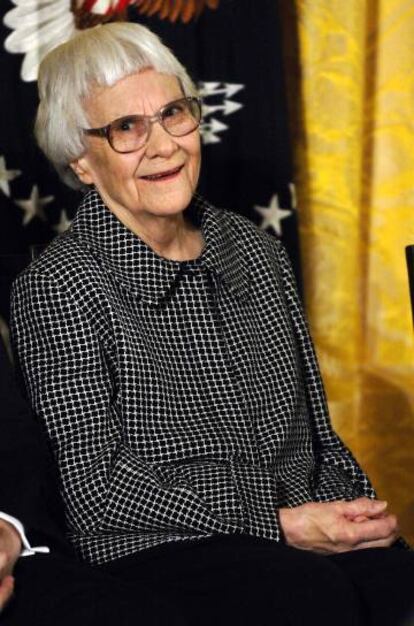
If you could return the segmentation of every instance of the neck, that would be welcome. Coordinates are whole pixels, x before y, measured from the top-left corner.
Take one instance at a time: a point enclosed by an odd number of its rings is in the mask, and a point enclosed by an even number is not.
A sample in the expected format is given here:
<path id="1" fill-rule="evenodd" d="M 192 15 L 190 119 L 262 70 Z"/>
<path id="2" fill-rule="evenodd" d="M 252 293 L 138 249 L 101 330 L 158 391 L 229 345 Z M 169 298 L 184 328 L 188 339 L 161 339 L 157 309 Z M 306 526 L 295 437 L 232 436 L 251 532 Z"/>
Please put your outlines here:
<path id="1" fill-rule="evenodd" d="M 182 213 L 178 215 L 165 217 L 153 217 L 152 215 L 150 220 L 136 222 L 129 228 L 141 239 L 158 255 L 170 260 L 183 261 L 198 257 L 201 251 L 197 245 L 201 234 L 185 220 Z"/>
<path id="2" fill-rule="evenodd" d="M 107 203 L 108 207 L 125 226 L 143 241 L 158 255 L 169 260 L 182 261 L 194 259 L 200 255 L 203 247 L 202 233 L 186 220 L 183 213 L 167 216 L 156 216 L 142 213 L 138 216 L 134 216 L 128 211 L 120 207 L 113 207 Z"/>

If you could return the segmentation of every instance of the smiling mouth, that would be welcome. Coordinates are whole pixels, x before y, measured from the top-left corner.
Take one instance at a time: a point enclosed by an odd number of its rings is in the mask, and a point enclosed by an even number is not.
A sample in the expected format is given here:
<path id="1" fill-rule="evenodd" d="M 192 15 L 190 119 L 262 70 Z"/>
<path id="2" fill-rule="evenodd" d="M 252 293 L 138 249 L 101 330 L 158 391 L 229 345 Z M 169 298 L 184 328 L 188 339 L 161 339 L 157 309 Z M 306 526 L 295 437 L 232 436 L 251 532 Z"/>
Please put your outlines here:
<path id="1" fill-rule="evenodd" d="M 141 178 L 145 180 L 156 182 L 160 181 L 164 181 L 172 179 L 177 176 L 182 169 L 183 165 L 160 173 L 143 176 Z"/>

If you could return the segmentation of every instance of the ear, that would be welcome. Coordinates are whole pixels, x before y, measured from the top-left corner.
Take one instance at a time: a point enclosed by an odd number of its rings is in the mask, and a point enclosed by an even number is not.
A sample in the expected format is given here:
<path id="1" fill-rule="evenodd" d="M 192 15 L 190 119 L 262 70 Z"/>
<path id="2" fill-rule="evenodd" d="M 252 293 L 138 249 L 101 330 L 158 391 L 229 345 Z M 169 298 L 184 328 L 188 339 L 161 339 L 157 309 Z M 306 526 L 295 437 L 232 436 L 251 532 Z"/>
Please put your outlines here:
<path id="1" fill-rule="evenodd" d="M 69 164 L 71 168 L 78 177 L 84 184 L 89 185 L 94 184 L 94 180 L 92 168 L 88 162 L 87 158 L 83 156 L 73 161 Z"/>

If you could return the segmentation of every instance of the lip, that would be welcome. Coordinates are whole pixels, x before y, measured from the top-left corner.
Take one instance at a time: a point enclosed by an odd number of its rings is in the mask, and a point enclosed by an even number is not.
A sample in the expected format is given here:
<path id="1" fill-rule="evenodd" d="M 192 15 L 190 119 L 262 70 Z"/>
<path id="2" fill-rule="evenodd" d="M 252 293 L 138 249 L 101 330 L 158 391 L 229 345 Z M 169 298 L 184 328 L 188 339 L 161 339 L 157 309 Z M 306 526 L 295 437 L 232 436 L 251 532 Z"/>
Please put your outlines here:
<path id="1" fill-rule="evenodd" d="M 164 182 L 172 180 L 177 177 L 180 173 L 184 166 L 185 165 L 181 165 L 174 168 L 171 168 L 167 170 L 159 172 L 155 172 L 139 177 L 147 182 L 155 183 Z"/>

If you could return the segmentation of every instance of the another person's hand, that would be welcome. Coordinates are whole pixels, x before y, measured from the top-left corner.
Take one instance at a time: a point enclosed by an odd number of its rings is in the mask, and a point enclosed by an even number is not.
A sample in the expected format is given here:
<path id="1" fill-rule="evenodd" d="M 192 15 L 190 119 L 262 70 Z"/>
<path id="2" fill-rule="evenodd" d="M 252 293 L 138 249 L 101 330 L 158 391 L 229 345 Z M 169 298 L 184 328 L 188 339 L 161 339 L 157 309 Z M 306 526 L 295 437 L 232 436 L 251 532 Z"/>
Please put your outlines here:
<path id="1" fill-rule="evenodd" d="M 22 546 L 20 536 L 12 525 L 5 521 L 0 519 L 0 610 L 2 610 L 10 598 L 12 594 L 14 586 L 14 579 L 12 575 L 14 566 L 21 552 Z"/>
<path id="2" fill-rule="evenodd" d="M 287 544 L 300 549 L 310 550 L 324 554 L 331 554 L 372 547 L 388 547 L 396 540 L 398 531 L 398 524 L 395 516 L 387 512 L 387 503 L 363 497 L 350 502 L 338 501 L 323 503 L 310 502 L 294 508 L 283 508 L 279 510 L 280 520 Z"/>

